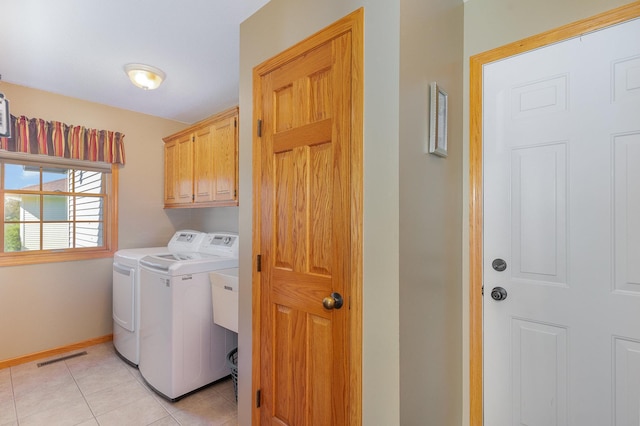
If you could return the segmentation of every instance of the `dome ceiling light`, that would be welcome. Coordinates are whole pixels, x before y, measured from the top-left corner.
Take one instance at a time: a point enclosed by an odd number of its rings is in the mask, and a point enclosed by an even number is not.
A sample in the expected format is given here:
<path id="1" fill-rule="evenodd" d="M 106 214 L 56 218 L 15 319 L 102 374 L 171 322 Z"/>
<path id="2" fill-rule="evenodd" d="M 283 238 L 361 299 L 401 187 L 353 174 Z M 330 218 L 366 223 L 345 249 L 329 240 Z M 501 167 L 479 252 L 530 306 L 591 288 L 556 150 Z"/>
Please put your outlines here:
<path id="1" fill-rule="evenodd" d="M 143 64 L 132 63 L 124 66 L 124 69 L 132 83 L 137 86 L 145 90 L 153 90 L 159 87 L 165 78 L 165 73 L 161 70 L 155 67 Z"/>

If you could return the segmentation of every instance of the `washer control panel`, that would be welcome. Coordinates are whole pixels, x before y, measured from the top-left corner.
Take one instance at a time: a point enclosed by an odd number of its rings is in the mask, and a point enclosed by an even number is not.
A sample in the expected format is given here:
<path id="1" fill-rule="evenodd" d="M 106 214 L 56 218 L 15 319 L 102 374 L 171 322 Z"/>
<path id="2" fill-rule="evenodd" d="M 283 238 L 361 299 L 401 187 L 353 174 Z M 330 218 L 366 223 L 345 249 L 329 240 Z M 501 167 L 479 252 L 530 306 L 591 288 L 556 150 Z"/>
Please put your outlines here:
<path id="1" fill-rule="evenodd" d="M 202 242 L 200 252 L 205 253 L 223 256 L 229 256 L 238 257 L 238 242 L 239 238 L 237 234 L 231 233 L 208 233 Z"/>

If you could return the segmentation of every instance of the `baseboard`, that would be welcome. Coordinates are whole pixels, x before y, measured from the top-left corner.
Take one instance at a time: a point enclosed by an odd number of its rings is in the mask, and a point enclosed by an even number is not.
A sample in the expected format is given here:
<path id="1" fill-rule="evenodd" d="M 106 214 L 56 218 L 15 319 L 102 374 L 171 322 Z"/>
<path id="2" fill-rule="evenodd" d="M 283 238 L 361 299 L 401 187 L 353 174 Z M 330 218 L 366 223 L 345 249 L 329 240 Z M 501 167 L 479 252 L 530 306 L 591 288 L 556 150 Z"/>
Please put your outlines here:
<path id="1" fill-rule="evenodd" d="M 2 369 L 45 358 L 57 355 L 78 349 L 84 348 L 113 340 L 113 334 L 109 334 L 101 337 L 94 338 L 64 346 L 39 352 L 8 359 L 0 361 L 0 369 Z"/>

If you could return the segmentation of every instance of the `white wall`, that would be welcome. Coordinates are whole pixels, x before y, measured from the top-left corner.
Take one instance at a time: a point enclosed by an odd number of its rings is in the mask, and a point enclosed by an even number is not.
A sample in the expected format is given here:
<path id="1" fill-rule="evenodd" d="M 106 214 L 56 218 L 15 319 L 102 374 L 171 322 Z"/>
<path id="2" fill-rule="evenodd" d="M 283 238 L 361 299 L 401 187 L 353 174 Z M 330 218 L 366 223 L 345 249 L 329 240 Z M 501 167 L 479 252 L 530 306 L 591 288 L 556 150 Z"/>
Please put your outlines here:
<path id="1" fill-rule="evenodd" d="M 403 426 L 440 425 L 460 425 L 462 420 L 462 147 L 463 0 L 401 0 L 400 97 L 400 374 L 400 422 Z M 429 130 L 429 84 L 434 80 L 448 93 L 448 158 L 442 158 L 426 153 Z"/>
<path id="2" fill-rule="evenodd" d="M 531 1 L 509 0 L 468 0 L 464 7 L 464 108 L 463 139 L 464 143 L 463 158 L 463 281 L 463 406 L 464 410 L 463 425 L 469 425 L 468 395 L 469 391 L 468 371 L 469 359 L 469 335 L 468 322 L 469 302 L 468 298 L 469 288 L 469 229 L 468 225 L 469 185 L 469 64 L 470 56 L 520 40 L 597 14 L 633 2 L 626 0 L 543 0 Z"/>
<path id="3" fill-rule="evenodd" d="M 253 398 L 251 394 L 251 300 L 252 168 L 252 69 L 260 63 L 328 25 L 361 6 L 365 7 L 364 193 L 363 386 L 363 425 L 399 425 L 399 344 L 398 327 L 399 315 L 398 228 L 399 218 L 398 195 L 398 167 L 399 7 L 399 0 L 376 1 L 370 0 L 273 0 L 241 25 L 240 38 L 240 193 L 239 227 L 241 239 L 240 256 L 239 391 L 239 425 L 249 425 Z"/>

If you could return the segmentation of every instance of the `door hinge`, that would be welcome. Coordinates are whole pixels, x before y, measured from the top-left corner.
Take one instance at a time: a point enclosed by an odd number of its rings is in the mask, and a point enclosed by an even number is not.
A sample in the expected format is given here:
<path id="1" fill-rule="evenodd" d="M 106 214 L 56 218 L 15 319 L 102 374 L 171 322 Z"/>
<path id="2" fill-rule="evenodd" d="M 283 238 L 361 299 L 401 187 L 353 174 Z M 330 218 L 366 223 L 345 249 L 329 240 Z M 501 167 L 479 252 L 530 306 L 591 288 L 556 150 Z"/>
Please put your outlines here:
<path id="1" fill-rule="evenodd" d="M 256 392 L 256 408 L 260 408 L 261 404 L 261 391 L 259 388 Z"/>
<path id="2" fill-rule="evenodd" d="M 256 262 L 257 272 L 261 272 L 261 256 L 262 255 L 258 254 L 256 260 Z"/>
<path id="3" fill-rule="evenodd" d="M 192 136 L 191 138 L 193 143 L 195 140 L 195 136 Z"/>
<path id="4" fill-rule="evenodd" d="M 234 128 L 237 127 L 237 119 L 234 118 Z"/>
<path id="5" fill-rule="evenodd" d="M 195 201 L 195 194 L 192 194 L 192 201 Z"/>
<path id="6" fill-rule="evenodd" d="M 257 121 L 257 136 L 260 137 L 262 136 L 262 121 L 263 120 L 259 119 Z"/>
<path id="7" fill-rule="evenodd" d="M 234 197 L 237 197 L 237 190 L 234 190 Z"/>
<path id="8" fill-rule="evenodd" d="M 484 284 L 481 289 L 481 295 L 484 296 Z"/>

